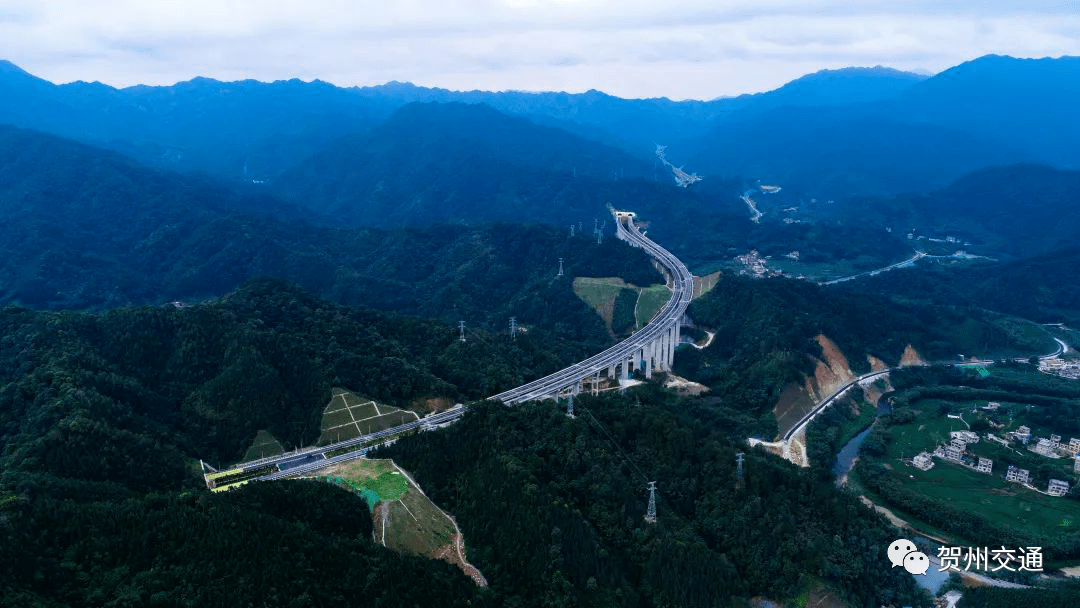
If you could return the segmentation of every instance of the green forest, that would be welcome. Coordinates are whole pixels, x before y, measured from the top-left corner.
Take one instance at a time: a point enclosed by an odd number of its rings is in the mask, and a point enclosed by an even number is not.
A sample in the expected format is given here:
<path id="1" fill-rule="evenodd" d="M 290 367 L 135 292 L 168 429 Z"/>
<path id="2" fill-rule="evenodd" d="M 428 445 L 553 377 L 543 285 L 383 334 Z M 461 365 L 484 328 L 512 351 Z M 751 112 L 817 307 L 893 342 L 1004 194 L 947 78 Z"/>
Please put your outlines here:
<path id="1" fill-rule="evenodd" d="M 868 601 L 922 602 L 910 579 L 886 571 L 874 550 L 890 536 L 883 522 L 826 483 L 763 454 L 750 454 L 742 497 L 731 493 L 740 404 L 686 401 L 653 386 L 621 397 L 583 400 L 573 421 L 547 403 L 512 409 L 487 404 L 447 430 L 407 437 L 388 450 L 462 526 L 474 560 L 493 586 L 484 592 L 449 566 L 391 554 L 372 544 L 364 502 L 336 489 L 312 483 L 259 483 L 220 496 L 207 493 L 197 475 L 196 457 L 219 463 L 236 461 L 258 429 L 268 429 L 288 446 L 312 442 L 331 386 L 352 386 L 388 403 L 402 404 L 433 395 L 472 400 L 585 356 L 583 345 L 532 332 L 511 342 L 506 335 L 476 332 L 462 345 L 453 326 L 401 315 L 339 306 L 273 280 L 258 280 L 217 301 L 186 307 L 129 308 L 98 314 L 2 309 L 0 429 L 3 471 L 0 475 L 0 592 L 9 606 L 319 604 L 361 593 L 378 601 L 447 605 L 730 605 L 762 592 L 783 599 L 820 583 L 858 606 Z M 643 524 L 645 473 L 660 482 L 660 522 L 654 527 Z"/>
<path id="2" fill-rule="evenodd" d="M 574 420 L 549 403 L 525 405 L 508 410 L 492 404 L 474 409 L 459 423 L 438 434 L 406 438 L 382 452 L 414 473 L 429 495 L 455 515 L 470 545 L 470 558 L 489 580 L 493 596 L 506 606 L 527 605 L 525 597 L 547 606 L 736 606 L 759 594 L 776 599 L 794 598 L 806 587 L 822 581 L 852 605 L 926 605 L 910 577 L 891 570 L 879 554 L 893 534 L 883 520 L 814 475 L 760 452 L 748 453 L 742 487 L 736 485 L 735 453 L 743 449 L 709 404 L 681 399 L 650 385 L 620 396 L 578 398 Z M 647 499 L 646 481 L 658 481 L 657 524 L 644 523 Z"/>

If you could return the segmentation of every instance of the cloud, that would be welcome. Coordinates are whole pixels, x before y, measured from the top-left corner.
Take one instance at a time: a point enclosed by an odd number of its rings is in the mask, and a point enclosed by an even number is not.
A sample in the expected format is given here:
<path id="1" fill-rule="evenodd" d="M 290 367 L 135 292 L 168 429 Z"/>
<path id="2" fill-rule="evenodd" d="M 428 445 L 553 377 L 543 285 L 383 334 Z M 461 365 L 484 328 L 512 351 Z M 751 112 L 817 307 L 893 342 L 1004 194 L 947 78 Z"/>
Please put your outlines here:
<path id="1" fill-rule="evenodd" d="M 456 2 L 310 0 L 303 2 L 228 0 L 143 1 L 123 0 L 27 2 L 11 0 L 0 13 L 0 55 L 52 81 L 99 80 L 118 85 L 141 83 L 166 84 L 200 75 L 226 79 L 320 78 L 343 85 L 375 84 L 394 79 L 452 88 L 585 90 L 593 87 L 624 96 L 712 97 L 769 89 L 811 71 L 855 65 L 879 65 L 933 71 L 988 53 L 1034 56 L 1080 54 L 1080 16 L 1065 3 L 1034 0 L 1019 6 L 999 0 L 980 2 L 910 2 L 790 0 L 656 2 L 643 0 L 460 0 Z"/>

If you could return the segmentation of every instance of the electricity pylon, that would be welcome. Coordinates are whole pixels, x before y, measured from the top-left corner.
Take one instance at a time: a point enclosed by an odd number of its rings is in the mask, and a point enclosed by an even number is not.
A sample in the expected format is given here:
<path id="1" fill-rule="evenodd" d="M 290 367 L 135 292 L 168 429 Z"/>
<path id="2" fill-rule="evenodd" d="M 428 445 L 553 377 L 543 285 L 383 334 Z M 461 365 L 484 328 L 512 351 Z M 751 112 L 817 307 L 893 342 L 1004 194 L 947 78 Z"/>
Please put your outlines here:
<path id="1" fill-rule="evenodd" d="M 644 518 L 647 523 L 655 524 L 657 519 L 656 514 L 656 481 L 648 482 L 648 488 L 650 492 L 647 513 Z"/>

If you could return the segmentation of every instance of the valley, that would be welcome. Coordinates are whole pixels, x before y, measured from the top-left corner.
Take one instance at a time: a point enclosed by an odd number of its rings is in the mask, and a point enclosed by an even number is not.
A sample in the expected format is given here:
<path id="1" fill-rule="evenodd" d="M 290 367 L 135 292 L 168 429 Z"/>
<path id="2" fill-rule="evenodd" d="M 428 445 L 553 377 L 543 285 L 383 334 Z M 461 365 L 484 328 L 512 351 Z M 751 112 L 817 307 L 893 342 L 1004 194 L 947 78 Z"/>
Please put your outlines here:
<path id="1" fill-rule="evenodd" d="M 985 56 L 928 76 L 884 68 L 825 69 L 766 92 L 708 101 L 618 98 L 607 94 L 459 91 L 401 83 L 343 87 L 324 82 L 196 79 L 171 85 L 122 87 L 82 82 L 56 84 L 0 62 L 0 512 L 0 606 L 186 605 L 345 605 L 356 601 L 433 606 L 836 606 L 931 606 L 937 590 L 884 558 L 901 520 L 944 543 L 1042 547 L 1051 578 L 1017 572 L 989 591 L 942 580 L 964 606 L 1076 600 L 1080 586 L 1055 572 L 1080 560 L 1074 441 L 1080 434 L 1074 360 L 1080 309 L 1075 273 L 1080 162 L 1073 142 L 1076 61 Z"/>

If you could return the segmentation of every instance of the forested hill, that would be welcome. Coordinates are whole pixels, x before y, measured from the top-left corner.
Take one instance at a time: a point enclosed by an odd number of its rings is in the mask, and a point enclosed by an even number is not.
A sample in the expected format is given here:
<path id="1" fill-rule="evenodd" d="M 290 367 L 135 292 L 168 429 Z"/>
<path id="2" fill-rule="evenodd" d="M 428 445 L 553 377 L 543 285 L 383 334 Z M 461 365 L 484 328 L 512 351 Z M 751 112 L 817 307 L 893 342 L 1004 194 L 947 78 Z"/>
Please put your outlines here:
<path id="1" fill-rule="evenodd" d="M 396 111 L 385 123 L 365 134 L 342 138 L 267 186 L 292 201 L 351 225 L 378 226 L 427 225 L 442 221 L 477 223 L 487 221 L 541 222 L 565 225 L 585 219 L 591 224 L 592 218 L 604 215 L 606 202 L 619 206 L 631 200 L 639 212 L 676 206 L 702 207 L 704 199 L 697 189 L 689 191 L 675 187 L 669 170 L 658 162 L 643 161 L 619 150 L 552 128 L 500 113 L 486 105 L 446 104 L 409 104 Z M 738 187 L 716 179 L 727 187 L 726 198 L 733 200 Z"/>
<path id="2" fill-rule="evenodd" d="M 1072 326 L 1080 324 L 1080 285 L 1074 279 L 1080 260 L 1080 249 L 1074 247 L 1040 256 L 1007 262 L 982 264 L 970 267 L 942 267 L 884 274 L 865 280 L 858 289 L 863 293 L 869 291 L 901 297 L 905 299 L 942 305 L 996 310 L 1042 322 L 1063 322 Z"/>
<path id="3" fill-rule="evenodd" d="M 681 400 L 653 386 L 629 395 L 580 400 L 576 420 L 546 403 L 514 408 L 482 406 L 450 428 L 404 439 L 391 451 L 435 500 L 454 514 L 468 540 L 470 555 L 492 583 L 484 592 L 446 564 L 393 555 L 373 546 L 366 504 L 324 483 L 300 482 L 257 483 L 220 496 L 200 490 L 192 457 L 231 463 L 259 428 L 268 428 L 289 446 L 313 439 L 315 421 L 332 385 L 343 385 L 391 403 L 438 395 L 472 396 L 491 392 L 487 384 L 554 363 L 560 355 L 530 332 L 511 344 L 505 335 L 472 334 L 464 345 L 447 325 L 331 305 L 275 282 L 259 281 L 217 303 L 184 308 L 125 309 L 98 316 L 5 309 L 0 314 L 0 466 L 0 606 L 91 606 L 121 599 L 135 605 L 344 603 L 356 598 L 445 606 L 731 606 L 757 595 L 790 599 L 813 587 L 857 605 L 924 605 L 911 579 L 878 557 L 893 535 L 880 518 L 825 482 L 762 453 L 748 455 L 745 488 L 732 491 L 735 442 L 720 408 Z M 640 468 L 660 481 L 659 523 L 643 523 L 646 495 Z"/>
<path id="4" fill-rule="evenodd" d="M 1027 162 L 1042 163 L 1065 169 L 1080 169 L 1080 156 L 1075 145 L 1080 128 L 1075 109 L 1080 100 L 1080 57 L 1027 59 L 987 55 L 893 90 L 891 96 L 840 106 L 780 106 L 763 113 L 737 112 L 716 121 L 712 127 L 682 144 L 705 172 L 729 171 L 800 189 L 812 196 L 837 200 L 851 195 L 921 192 L 942 188 L 967 173 L 990 166 Z"/>
<path id="5" fill-rule="evenodd" d="M 454 326 L 412 318 L 336 306 L 277 282 L 259 280 L 220 301 L 179 309 L 171 306 L 120 310 L 98 315 L 30 311 L 9 307 L 0 313 L 0 606 L 21 608 L 75 606 L 346 605 L 361 596 L 377 604 L 380 597 L 415 605 L 485 605 L 477 586 L 448 564 L 396 554 L 373 544 L 368 506 L 362 499 L 327 484 L 311 482 L 256 484 L 239 493 L 212 495 L 203 489 L 196 458 L 224 465 L 238 460 L 258 429 L 269 429 L 289 447 L 313 443 L 331 386 L 345 386 L 383 402 L 407 405 L 427 397 L 469 398 L 486 395 L 583 356 L 577 347 L 529 333 L 511 344 L 506 335 L 470 331 L 468 343 L 459 343 Z"/>
<path id="6" fill-rule="evenodd" d="M 710 292 L 693 302 L 687 312 L 698 326 L 716 333 L 707 349 L 683 349 L 675 361 L 675 373 L 706 385 L 713 389 L 706 398 L 725 419 L 725 427 L 738 430 L 745 436 L 772 436 L 777 431 L 773 411 L 785 386 L 791 383 L 803 386 L 807 377 L 813 377 L 815 364 L 811 356 L 823 359 L 822 349 L 816 338 L 820 333 L 835 343 L 856 375 L 870 371 L 869 354 L 890 366 L 898 365 L 908 344 L 928 360 L 951 360 L 959 353 L 995 358 L 1049 353 L 1056 346 L 1048 334 L 973 306 L 964 308 L 901 301 L 882 294 L 867 294 L 864 290 L 831 288 L 785 278 L 757 280 L 723 274 Z"/>
<path id="7" fill-rule="evenodd" d="M 942 239 L 949 235 L 961 241 L 960 247 L 994 257 L 1015 258 L 1039 256 L 1075 245 L 1080 239 L 1080 211 L 1076 203 L 1080 193 L 1080 171 L 1065 171 L 1042 165 L 1010 165 L 983 169 L 964 176 L 946 187 L 932 192 L 884 198 L 859 198 L 838 204 L 830 210 L 830 215 L 847 223 L 890 227 L 899 232 L 913 232 L 918 236 Z M 927 243 L 915 243 L 925 249 Z"/>
<path id="8" fill-rule="evenodd" d="M 222 296 L 255 275 L 286 279 L 335 301 L 465 322 L 470 326 L 503 327 L 511 315 L 522 323 L 549 326 L 580 340 L 605 339 L 601 320 L 572 294 L 570 282 L 574 276 L 618 276 L 644 286 L 662 280 L 645 254 L 610 237 L 598 246 L 587 233 L 571 240 L 566 229 L 532 225 L 439 226 L 416 230 L 385 231 L 329 228 L 304 221 L 313 214 L 300 212 L 268 197 L 240 194 L 209 183 L 140 166 L 120 156 L 36 132 L 0 127 L 0 209 L 5 219 L 0 239 L 0 305 L 13 303 L 36 308 L 98 309 Z M 559 257 L 564 259 L 565 278 L 555 281 Z M 579 219 L 591 223 L 593 213 Z"/>
<path id="9" fill-rule="evenodd" d="M 568 227 L 571 223 L 591 234 L 593 218 L 608 219 L 607 205 L 634 211 L 651 224 L 652 235 L 694 269 L 710 267 L 753 249 L 777 257 L 796 251 L 809 263 L 852 260 L 863 269 L 880 267 L 911 254 L 908 242 L 880 231 L 870 232 L 855 224 L 784 223 L 780 208 L 769 208 L 765 221 L 752 223 L 746 204 L 737 197 L 749 184 L 723 171 L 687 188 L 676 187 L 669 168 L 660 163 L 646 164 L 620 151 L 484 107 L 459 104 L 409 104 L 370 134 L 343 138 L 267 187 L 293 202 L 348 226 L 425 226 L 440 222 L 475 224 L 479 222 L 539 222 Z M 674 152 L 671 161 L 680 165 L 686 153 Z"/>
<path id="10" fill-rule="evenodd" d="M 289 447 L 313 443 L 318 436 L 320 416 L 334 386 L 344 386 L 366 396 L 398 406 L 414 406 L 431 396 L 460 400 L 483 398 L 592 355 L 590 346 L 560 339 L 539 327 L 511 341 L 505 332 L 491 333 L 469 329 L 467 342 L 459 342 L 457 327 L 417 318 L 335 305 L 279 282 L 259 279 L 218 301 L 182 308 L 171 306 L 122 309 L 99 315 L 39 312 L 10 307 L 1 310 L 3 341 L 0 345 L 0 429 L 5 470 L 35 470 L 60 476 L 121 482 L 147 488 L 176 487 L 184 477 L 184 458 L 200 457 L 222 464 L 238 460 L 258 429 L 268 429 Z"/>
<path id="11" fill-rule="evenodd" d="M 507 605 L 651 607 L 668 606 L 718 607 L 745 606 L 753 596 L 788 601 L 822 582 L 851 606 L 924 605 L 913 581 L 878 556 L 895 535 L 878 515 L 860 505 L 855 496 L 838 493 L 830 483 L 757 451 L 746 455 L 744 488 L 736 486 L 735 452 L 746 450 L 708 406 L 682 400 L 651 386 L 623 395 L 580 398 L 573 420 L 550 404 L 530 404 L 508 410 L 494 406 L 481 407 L 441 433 L 406 438 L 388 449 L 389 454 L 413 473 L 432 498 L 453 512 L 470 544 L 470 558 L 486 575 L 497 600 Z M 648 498 L 647 481 L 658 481 L 657 524 L 643 522 Z"/>

